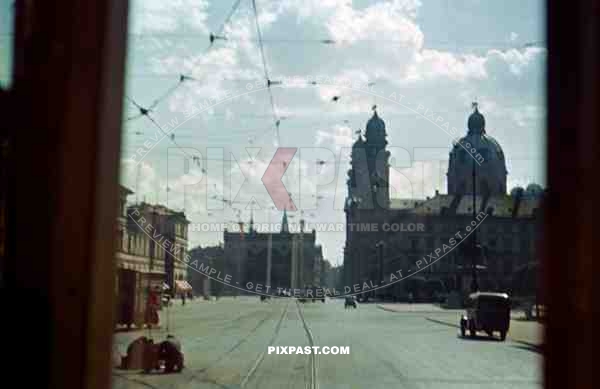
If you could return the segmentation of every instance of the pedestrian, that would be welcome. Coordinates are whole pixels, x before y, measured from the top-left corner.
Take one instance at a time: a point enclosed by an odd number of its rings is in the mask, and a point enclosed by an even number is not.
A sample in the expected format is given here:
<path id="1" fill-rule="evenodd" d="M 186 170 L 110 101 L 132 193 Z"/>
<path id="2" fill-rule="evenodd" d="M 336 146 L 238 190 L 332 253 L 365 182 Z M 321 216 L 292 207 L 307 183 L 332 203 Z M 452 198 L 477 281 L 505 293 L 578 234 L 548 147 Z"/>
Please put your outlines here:
<path id="1" fill-rule="evenodd" d="M 413 293 L 411 292 L 409 292 L 408 297 L 409 304 L 412 304 L 413 302 Z"/>
<path id="2" fill-rule="evenodd" d="M 185 293 L 182 293 L 181 296 L 182 302 L 182 306 L 186 305 L 185 304 L 186 297 Z"/>
<path id="3" fill-rule="evenodd" d="M 160 305 L 159 301 L 158 292 L 150 290 L 148 294 L 148 297 L 146 309 L 146 316 L 145 320 L 146 324 L 149 328 L 154 325 L 158 325 L 159 321 L 158 310 Z"/>

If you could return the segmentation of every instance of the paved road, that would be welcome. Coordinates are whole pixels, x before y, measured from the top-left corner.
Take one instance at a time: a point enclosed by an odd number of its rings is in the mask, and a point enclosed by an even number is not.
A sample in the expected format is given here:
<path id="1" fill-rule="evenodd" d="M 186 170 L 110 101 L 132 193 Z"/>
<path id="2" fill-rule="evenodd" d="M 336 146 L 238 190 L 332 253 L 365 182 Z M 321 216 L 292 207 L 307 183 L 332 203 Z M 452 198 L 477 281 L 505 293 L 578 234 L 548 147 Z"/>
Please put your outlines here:
<path id="1" fill-rule="evenodd" d="M 348 389 L 353 388 L 541 388 L 541 355 L 519 342 L 461 339 L 455 327 L 431 320 L 438 314 L 447 319 L 448 312 L 391 312 L 380 309 L 374 304 L 362 305 L 357 309 L 345 311 L 341 300 L 303 304 L 298 304 L 291 300 L 273 300 L 267 303 L 260 303 L 257 297 L 222 299 L 218 303 L 193 302 L 183 307 L 175 305 L 171 310 L 171 331 L 181 339 L 186 357 L 186 369 L 180 374 L 159 374 L 145 375 L 135 371 L 114 370 L 114 388 L 286 388 Z M 350 346 L 350 355 L 268 355 L 267 345 L 282 346 Z M 134 333 L 121 333 L 116 335 L 115 346 L 124 351 L 128 341 L 139 335 Z M 154 331 L 154 339 L 162 339 L 165 334 Z"/>

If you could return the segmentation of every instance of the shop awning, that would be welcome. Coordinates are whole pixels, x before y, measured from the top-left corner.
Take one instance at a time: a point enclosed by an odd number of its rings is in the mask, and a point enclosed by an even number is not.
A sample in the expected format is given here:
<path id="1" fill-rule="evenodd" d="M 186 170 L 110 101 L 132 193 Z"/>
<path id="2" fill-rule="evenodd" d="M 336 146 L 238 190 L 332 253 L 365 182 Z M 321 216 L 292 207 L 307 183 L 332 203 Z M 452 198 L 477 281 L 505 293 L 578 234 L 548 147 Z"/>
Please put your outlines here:
<path id="1" fill-rule="evenodd" d="M 185 292 L 192 291 L 192 287 L 191 286 L 187 281 L 181 280 L 177 280 L 175 281 L 176 291 L 179 292 Z"/>

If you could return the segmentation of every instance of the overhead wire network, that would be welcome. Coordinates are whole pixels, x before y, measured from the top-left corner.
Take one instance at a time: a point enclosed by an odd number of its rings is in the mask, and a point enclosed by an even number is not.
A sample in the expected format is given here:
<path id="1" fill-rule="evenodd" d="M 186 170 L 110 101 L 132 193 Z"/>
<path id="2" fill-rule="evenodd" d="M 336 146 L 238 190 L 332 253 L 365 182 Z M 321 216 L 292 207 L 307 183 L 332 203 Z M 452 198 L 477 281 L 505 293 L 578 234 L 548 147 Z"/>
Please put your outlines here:
<path id="1" fill-rule="evenodd" d="M 275 133 L 277 145 L 278 147 L 280 144 L 280 139 L 279 128 L 281 121 L 277 114 L 276 107 L 274 101 L 273 92 L 271 89 L 271 85 L 273 85 L 273 81 L 270 78 L 264 50 L 262 35 L 260 28 L 258 13 L 255 0 L 251 0 L 253 9 L 256 28 L 257 36 L 263 67 L 268 92 L 275 126 Z"/>
<path id="2" fill-rule="evenodd" d="M 186 81 L 191 80 L 196 80 L 192 77 L 180 73 L 178 82 L 153 101 L 148 107 L 144 107 L 137 103 L 133 98 L 126 96 L 127 100 L 131 102 L 139 111 L 136 115 L 130 116 L 125 121 L 129 121 L 144 117 L 148 118 L 152 123 L 155 126 L 187 157 L 197 161 L 197 156 L 191 156 L 179 145 L 175 139 L 174 128 L 169 135 L 158 122 L 152 117 L 151 113 L 160 103 L 166 99 L 173 93 Z M 235 0 L 225 19 L 215 34 L 211 33 L 209 37 L 209 43 L 207 47 L 204 51 L 205 55 L 212 49 L 216 40 L 224 39 L 223 34 L 225 28 L 229 23 L 232 17 L 239 6 L 241 0 Z"/>

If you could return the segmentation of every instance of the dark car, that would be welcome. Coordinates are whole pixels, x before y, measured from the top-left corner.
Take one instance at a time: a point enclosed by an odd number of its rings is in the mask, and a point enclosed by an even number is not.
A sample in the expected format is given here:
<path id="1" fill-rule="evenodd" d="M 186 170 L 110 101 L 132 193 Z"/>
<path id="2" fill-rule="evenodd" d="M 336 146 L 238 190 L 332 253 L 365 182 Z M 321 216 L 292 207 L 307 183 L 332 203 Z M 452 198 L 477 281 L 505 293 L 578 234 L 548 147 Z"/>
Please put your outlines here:
<path id="1" fill-rule="evenodd" d="M 345 298 L 345 303 L 344 305 L 346 309 L 351 308 L 349 307 L 356 308 L 357 308 L 357 306 L 355 298 L 352 296 L 350 296 Z"/>
<path id="2" fill-rule="evenodd" d="M 505 293 L 477 292 L 469 295 L 467 302 L 467 309 L 466 314 L 461 317 L 460 324 L 461 335 L 464 337 L 468 330 L 471 337 L 475 337 L 478 331 L 484 331 L 488 336 L 492 337 L 494 332 L 499 332 L 501 341 L 504 341 L 509 330 L 510 318 L 510 310 L 511 304 L 509 296 Z"/>

